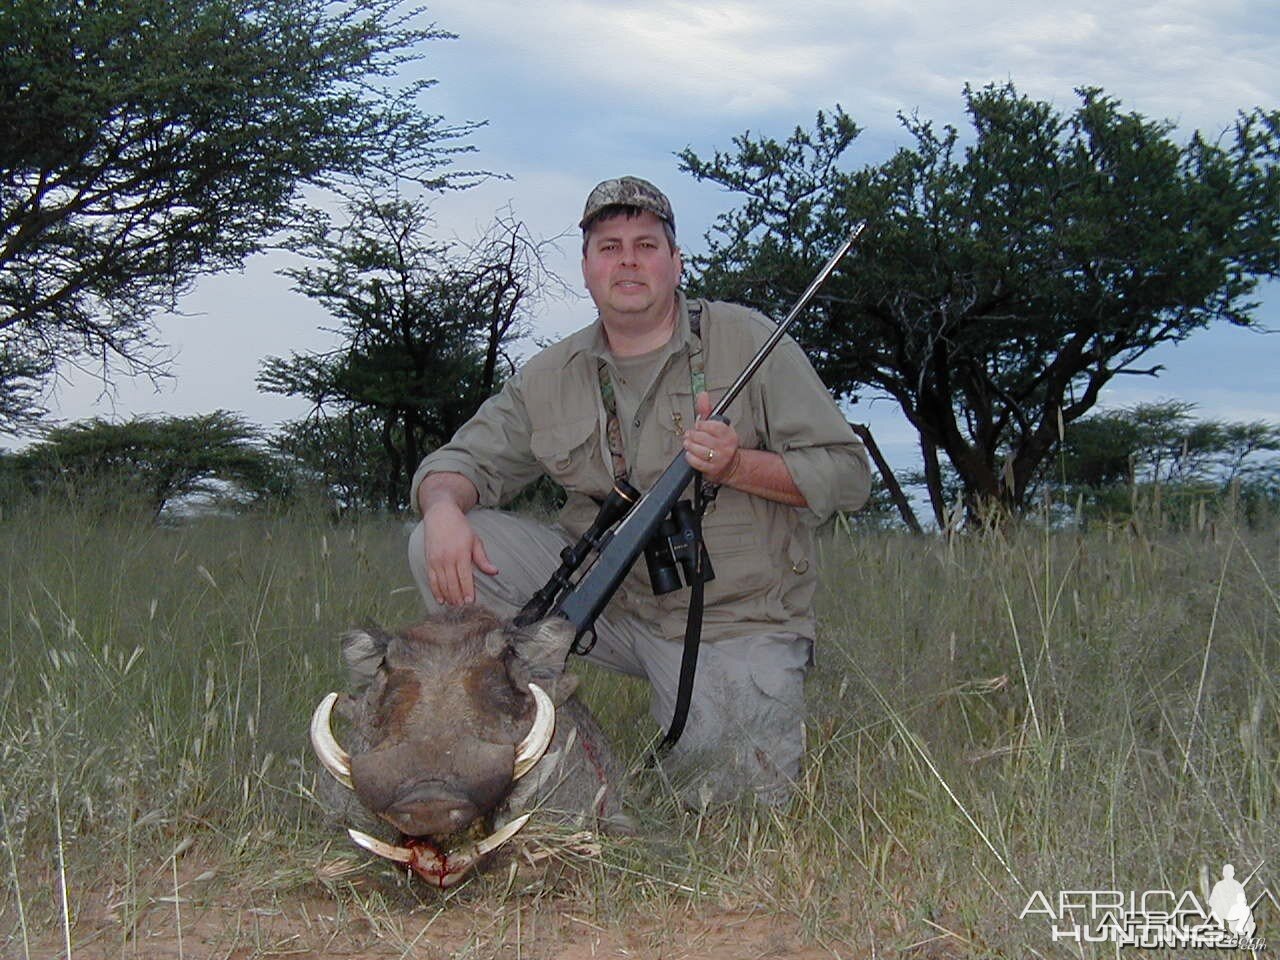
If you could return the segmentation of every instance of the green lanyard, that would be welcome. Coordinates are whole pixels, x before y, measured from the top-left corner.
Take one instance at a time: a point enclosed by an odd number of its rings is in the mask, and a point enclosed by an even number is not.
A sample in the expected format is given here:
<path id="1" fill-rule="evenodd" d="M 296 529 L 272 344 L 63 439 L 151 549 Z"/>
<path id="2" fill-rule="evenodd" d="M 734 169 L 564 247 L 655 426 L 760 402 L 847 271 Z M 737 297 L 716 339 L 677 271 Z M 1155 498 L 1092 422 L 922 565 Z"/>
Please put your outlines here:
<path id="1" fill-rule="evenodd" d="M 607 362 L 602 359 L 597 366 L 602 400 L 607 414 L 606 431 L 609 451 L 615 480 L 627 480 L 629 472 L 625 457 L 620 420 L 618 414 L 615 392 Z M 706 390 L 706 383 L 700 325 L 702 310 L 702 303 L 693 303 L 688 306 L 690 329 L 696 339 L 696 344 L 689 353 L 690 378 L 694 397 Z M 678 421 L 677 429 L 682 432 Z"/>

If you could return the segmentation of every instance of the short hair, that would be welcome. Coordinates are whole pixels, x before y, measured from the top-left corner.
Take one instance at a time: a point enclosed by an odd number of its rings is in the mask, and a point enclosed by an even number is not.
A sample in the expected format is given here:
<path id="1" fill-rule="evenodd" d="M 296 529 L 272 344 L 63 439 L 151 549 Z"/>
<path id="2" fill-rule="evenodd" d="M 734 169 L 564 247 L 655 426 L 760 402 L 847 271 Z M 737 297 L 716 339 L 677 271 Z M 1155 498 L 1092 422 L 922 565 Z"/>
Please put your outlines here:
<path id="1" fill-rule="evenodd" d="M 612 205 L 603 208 L 593 216 L 582 228 L 582 254 L 586 256 L 589 237 L 591 232 L 599 222 L 619 216 L 624 216 L 628 219 L 634 219 L 646 213 L 652 213 L 648 209 L 633 205 Z M 672 252 L 676 254 L 679 250 L 674 228 L 667 220 L 658 217 Z"/>

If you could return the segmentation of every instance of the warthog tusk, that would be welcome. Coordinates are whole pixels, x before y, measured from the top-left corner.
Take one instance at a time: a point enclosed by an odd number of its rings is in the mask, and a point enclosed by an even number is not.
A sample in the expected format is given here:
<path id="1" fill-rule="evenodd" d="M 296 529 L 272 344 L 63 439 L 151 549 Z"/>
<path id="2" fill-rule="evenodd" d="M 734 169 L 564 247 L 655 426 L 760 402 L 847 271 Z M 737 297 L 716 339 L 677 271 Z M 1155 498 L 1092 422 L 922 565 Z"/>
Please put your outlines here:
<path id="1" fill-rule="evenodd" d="M 476 856 L 482 856 L 492 851 L 515 835 L 527 822 L 532 814 L 525 814 L 509 822 L 489 836 L 477 842 L 475 849 Z"/>
<path id="2" fill-rule="evenodd" d="M 483 857 L 510 839 L 526 824 L 532 814 L 526 814 L 508 823 L 488 837 L 474 844 L 443 856 L 423 846 L 407 847 L 390 844 L 353 829 L 348 829 L 348 835 L 357 845 L 378 856 L 408 866 L 423 879 L 443 889 L 455 884 Z"/>
<path id="3" fill-rule="evenodd" d="M 337 742 L 331 730 L 331 716 L 333 707 L 339 696 L 337 692 L 332 692 L 324 697 L 313 713 L 310 726 L 310 740 L 320 762 L 331 775 L 349 789 L 353 789 L 350 773 L 350 756 Z"/>
<path id="4" fill-rule="evenodd" d="M 387 843 L 369 835 L 353 829 L 348 829 L 348 835 L 359 846 L 380 857 L 404 864 L 410 865 L 415 864 L 419 858 L 416 852 L 408 848 Z"/>
<path id="5" fill-rule="evenodd" d="M 530 771 L 542 757 L 550 743 L 554 732 L 555 720 L 555 707 L 549 696 L 536 684 L 530 683 L 529 690 L 534 698 L 536 706 L 535 718 L 529 732 L 518 746 L 514 764 L 513 779 L 518 780 Z"/>
<path id="6" fill-rule="evenodd" d="M 486 855 L 496 849 L 511 838 L 527 823 L 532 814 L 525 814 L 503 826 L 488 837 L 481 840 L 472 845 L 448 853 L 441 865 L 442 871 L 438 873 L 414 868 L 419 875 L 443 888 L 451 886 L 457 882 Z"/>

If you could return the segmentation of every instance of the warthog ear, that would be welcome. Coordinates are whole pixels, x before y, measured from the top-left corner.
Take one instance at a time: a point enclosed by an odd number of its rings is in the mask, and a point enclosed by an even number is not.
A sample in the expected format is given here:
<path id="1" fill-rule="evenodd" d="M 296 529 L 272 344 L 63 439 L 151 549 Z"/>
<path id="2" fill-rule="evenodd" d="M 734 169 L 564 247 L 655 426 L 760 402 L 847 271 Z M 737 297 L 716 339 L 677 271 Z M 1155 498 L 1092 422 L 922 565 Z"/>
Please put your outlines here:
<path id="1" fill-rule="evenodd" d="M 556 705 L 562 704 L 577 688 L 579 680 L 576 676 L 565 672 L 565 664 L 573 638 L 573 627 L 568 621 L 557 616 L 540 622 L 527 629 L 512 628 L 507 639 L 515 655 L 509 662 L 508 671 L 516 685 L 524 690 L 530 682 L 536 683 L 549 694 Z"/>
<path id="2" fill-rule="evenodd" d="M 507 634 L 501 630 L 494 630 L 484 636 L 484 655 L 497 659 L 502 658 L 506 652 L 509 642 Z"/>
<path id="3" fill-rule="evenodd" d="M 341 639 L 342 658 L 347 668 L 352 692 L 358 696 L 366 689 L 373 680 L 386 654 L 392 635 L 375 627 L 366 629 L 354 629 L 345 633 Z"/>

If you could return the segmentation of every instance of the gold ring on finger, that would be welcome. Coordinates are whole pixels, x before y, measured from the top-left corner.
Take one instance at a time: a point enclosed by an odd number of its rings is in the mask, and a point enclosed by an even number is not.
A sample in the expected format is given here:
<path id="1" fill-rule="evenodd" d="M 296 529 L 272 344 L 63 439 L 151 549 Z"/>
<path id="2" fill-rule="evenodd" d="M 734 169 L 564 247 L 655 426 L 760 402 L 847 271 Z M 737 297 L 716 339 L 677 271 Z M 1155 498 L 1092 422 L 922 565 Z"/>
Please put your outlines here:
<path id="1" fill-rule="evenodd" d="M 711 462 L 714 458 L 714 450 L 711 448 L 707 448 L 706 459 Z"/>

